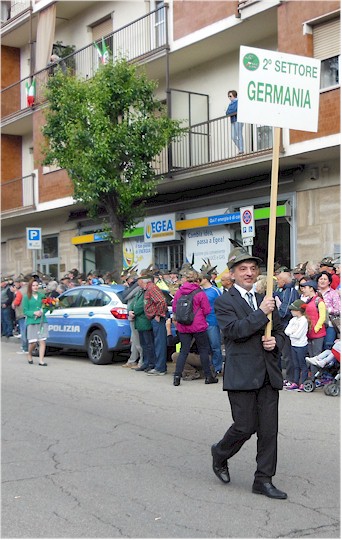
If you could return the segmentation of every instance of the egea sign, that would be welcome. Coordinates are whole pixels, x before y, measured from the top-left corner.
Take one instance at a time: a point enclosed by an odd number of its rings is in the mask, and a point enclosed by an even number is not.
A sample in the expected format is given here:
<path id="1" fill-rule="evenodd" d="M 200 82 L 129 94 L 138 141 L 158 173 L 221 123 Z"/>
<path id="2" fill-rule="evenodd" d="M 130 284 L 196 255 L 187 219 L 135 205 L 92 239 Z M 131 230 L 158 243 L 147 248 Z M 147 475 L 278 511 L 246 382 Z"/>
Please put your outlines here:
<path id="1" fill-rule="evenodd" d="M 177 238 L 178 234 L 176 231 L 176 223 L 175 214 L 170 214 L 166 215 L 160 216 L 155 216 L 152 218 L 145 218 L 144 223 L 144 242 L 155 242 L 169 240 L 173 240 Z"/>
<path id="2" fill-rule="evenodd" d="M 276 52 L 267 50 L 240 46 L 239 92 L 239 100 L 237 120 L 241 122 L 308 131 L 317 132 L 318 124 L 320 77 L 320 60 L 312 58 Z"/>

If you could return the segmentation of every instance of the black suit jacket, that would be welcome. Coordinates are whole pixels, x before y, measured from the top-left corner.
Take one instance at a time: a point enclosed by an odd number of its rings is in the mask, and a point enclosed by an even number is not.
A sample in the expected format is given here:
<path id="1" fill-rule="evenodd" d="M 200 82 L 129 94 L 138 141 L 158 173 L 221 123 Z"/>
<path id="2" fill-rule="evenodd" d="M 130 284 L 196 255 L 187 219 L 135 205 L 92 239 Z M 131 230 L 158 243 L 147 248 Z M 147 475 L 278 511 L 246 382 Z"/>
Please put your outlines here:
<path id="1" fill-rule="evenodd" d="M 273 310 L 273 319 L 272 334 L 276 339 L 276 348 L 271 352 L 264 351 L 262 340 L 268 320 L 267 316 L 259 309 L 254 311 L 241 296 L 238 290 L 233 285 L 227 293 L 217 298 L 214 305 L 216 316 L 224 337 L 226 357 L 223 385 L 223 390 L 253 390 L 263 386 L 267 372 L 271 386 L 276 389 L 282 389 L 283 383 L 282 374 L 278 364 L 278 355 L 283 346 L 285 338 L 277 309 Z M 257 305 L 261 303 L 264 296 L 256 293 Z"/>

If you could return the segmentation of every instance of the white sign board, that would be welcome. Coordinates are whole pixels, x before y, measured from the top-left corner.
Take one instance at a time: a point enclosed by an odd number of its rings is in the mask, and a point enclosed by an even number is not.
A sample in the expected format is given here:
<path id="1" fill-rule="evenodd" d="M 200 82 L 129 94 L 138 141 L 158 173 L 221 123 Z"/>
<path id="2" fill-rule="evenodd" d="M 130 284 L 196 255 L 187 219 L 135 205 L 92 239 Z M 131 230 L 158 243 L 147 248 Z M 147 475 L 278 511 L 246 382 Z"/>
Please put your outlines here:
<path id="1" fill-rule="evenodd" d="M 241 122 L 308 131 L 317 133 L 318 125 L 320 78 L 320 60 L 309 57 L 305 57 L 244 46 L 240 46 L 238 110 L 237 120 Z"/>
<path id="2" fill-rule="evenodd" d="M 145 218 L 144 223 L 144 242 L 160 242 L 170 240 L 174 240 L 179 238 L 179 233 L 176 233 L 176 218 L 175 214 L 168 214 L 164 215 L 156 216 L 153 217 Z"/>
<path id="3" fill-rule="evenodd" d="M 26 228 L 27 249 L 42 249 L 42 241 L 41 228 Z"/>
<path id="4" fill-rule="evenodd" d="M 255 237 L 255 231 L 254 210 L 254 206 L 250 206 L 246 207 L 240 207 L 240 217 L 241 235 L 242 239 L 249 237 Z"/>
<path id="5" fill-rule="evenodd" d="M 222 272 L 227 271 L 227 262 L 229 253 L 231 249 L 231 245 L 229 241 L 229 231 L 224 227 L 207 227 L 209 228 L 192 229 L 186 231 L 186 243 L 185 247 L 186 261 L 191 262 L 194 256 L 194 268 L 199 271 L 204 262 L 204 258 L 206 261 L 209 257 L 210 262 L 213 266 L 217 266 L 219 277 Z"/>

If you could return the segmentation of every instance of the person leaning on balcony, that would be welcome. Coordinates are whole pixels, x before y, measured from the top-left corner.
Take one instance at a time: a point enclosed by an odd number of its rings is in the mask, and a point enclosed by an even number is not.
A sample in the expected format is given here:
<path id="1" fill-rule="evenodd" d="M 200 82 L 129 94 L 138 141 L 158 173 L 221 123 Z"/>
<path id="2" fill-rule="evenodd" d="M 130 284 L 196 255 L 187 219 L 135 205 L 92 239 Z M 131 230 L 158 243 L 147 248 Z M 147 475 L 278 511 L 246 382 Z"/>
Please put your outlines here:
<path id="1" fill-rule="evenodd" d="M 49 76 L 53 76 L 58 68 L 59 66 L 63 73 L 63 74 L 67 74 L 67 70 L 65 62 L 59 56 L 55 54 L 50 55 L 50 60 L 47 65 L 48 69 L 48 74 Z"/>
<path id="2" fill-rule="evenodd" d="M 231 135 L 234 142 L 238 149 L 238 153 L 240 154 L 244 153 L 244 144 L 242 131 L 243 129 L 243 123 L 237 121 L 238 99 L 236 90 L 229 90 L 228 93 L 228 98 L 230 99 L 230 103 L 226 111 L 226 116 L 230 116 L 231 122 Z"/>

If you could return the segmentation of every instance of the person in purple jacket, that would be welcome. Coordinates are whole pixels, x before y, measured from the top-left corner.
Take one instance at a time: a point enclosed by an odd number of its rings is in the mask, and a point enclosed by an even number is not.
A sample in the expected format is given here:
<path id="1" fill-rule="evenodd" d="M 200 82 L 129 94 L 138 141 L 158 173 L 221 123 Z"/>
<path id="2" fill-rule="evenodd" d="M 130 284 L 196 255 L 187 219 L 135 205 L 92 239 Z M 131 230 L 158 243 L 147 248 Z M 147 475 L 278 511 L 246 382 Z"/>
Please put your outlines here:
<path id="1" fill-rule="evenodd" d="M 189 353 L 193 338 L 196 343 L 205 377 L 205 384 L 217 383 L 218 379 L 212 375 L 209 357 L 210 351 L 210 347 L 207 332 L 208 324 L 205 317 L 211 312 L 210 304 L 206 295 L 200 288 L 199 283 L 199 274 L 192 268 L 187 268 L 181 272 L 182 284 L 175 294 L 172 305 L 172 309 L 174 314 L 176 313 L 177 303 L 181 295 L 188 294 L 197 289 L 201 291 L 193 297 L 193 301 L 194 321 L 189 325 L 185 325 L 177 322 L 177 328 L 181 344 L 181 349 L 176 364 L 173 382 L 174 386 L 179 386 L 186 359 Z"/>

